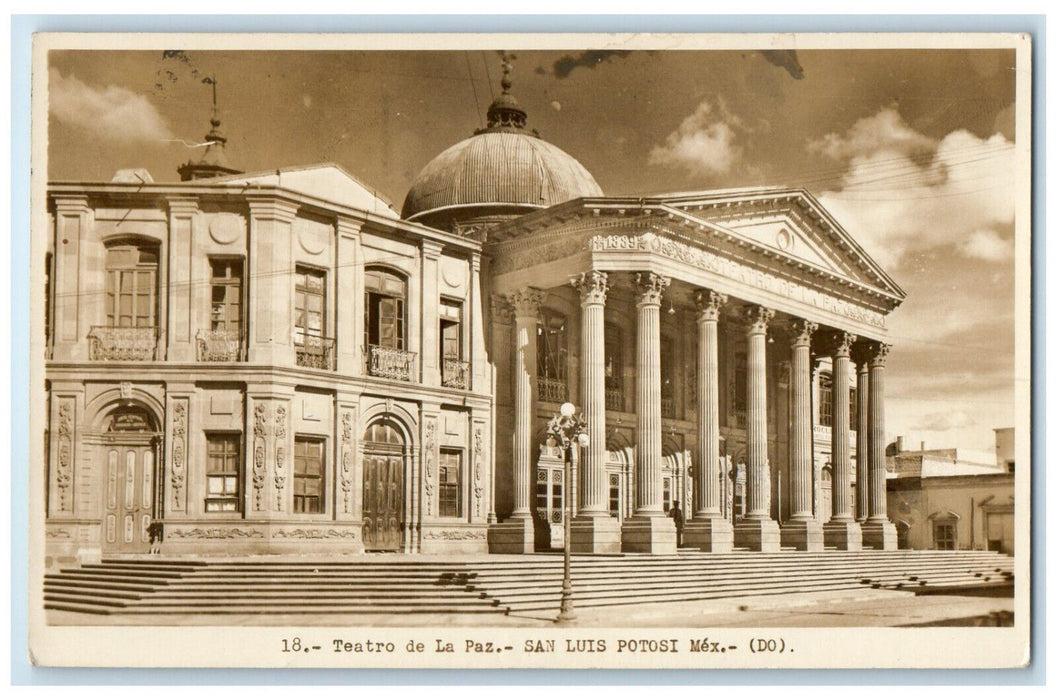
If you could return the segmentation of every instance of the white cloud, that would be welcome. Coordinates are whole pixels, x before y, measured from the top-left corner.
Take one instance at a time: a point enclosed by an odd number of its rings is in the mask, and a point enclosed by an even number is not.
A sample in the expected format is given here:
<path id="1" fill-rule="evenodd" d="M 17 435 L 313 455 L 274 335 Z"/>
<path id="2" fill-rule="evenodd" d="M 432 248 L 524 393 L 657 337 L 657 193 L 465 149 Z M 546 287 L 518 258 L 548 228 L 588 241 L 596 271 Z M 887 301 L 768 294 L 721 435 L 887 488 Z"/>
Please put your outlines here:
<path id="1" fill-rule="evenodd" d="M 880 264 L 896 267 L 904 254 L 951 244 L 968 257 L 998 261 L 995 240 L 977 235 L 1014 221 L 1014 160 L 1012 144 L 999 133 L 983 139 L 963 130 L 954 131 L 935 142 L 908 127 L 893 109 L 885 108 L 875 116 L 860 120 L 844 135 L 831 134 L 807 147 L 848 162 L 840 189 L 821 193 L 819 199 Z"/>
<path id="2" fill-rule="evenodd" d="M 1013 243 L 1002 238 L 995 231 L 988 229 L 983 229 L 971 233 L 959 246 L 959 250 L 968 257 L 995 262 L 1005 261 L 1011 259 L 1013 255 Z"/>
<path id="3" fill-rule="evenodd" d="M 941 432 L 973 426 L 975 422 L 966 412 L 957 410 L 953 411 L 938 413 L 931 413 L 922 417 L 913 427 L 919 430 Z"/>
<path id="4" fill-rule="evenodd" d="M 174 137 L 167 122 L 146 97 L 124 88 L 111 85 L 101 88 L 88 85 L 73 75 L 64 76 L 55 68 L 49 70 L 49 111 L 53 118 L 65 125 L 77 128 L 87 132 L 93 137 L 110 141 L 131 143 L 163 141 Z"/>
<path id="5" fill-rule="evenodd" d="M 736 144 L 737 132 L 743 130 L 740 120 L 726 112 L 721 102 L 717 110 L 706 100 L 700 103 L 694 113 L 684 119 L 677 129 L 666 137 L 664 144 L 651 148 L 648 164 L 682 168 L 694 175 L 706 176 L 728 173 L 741 160 L 742 148 Z"/>

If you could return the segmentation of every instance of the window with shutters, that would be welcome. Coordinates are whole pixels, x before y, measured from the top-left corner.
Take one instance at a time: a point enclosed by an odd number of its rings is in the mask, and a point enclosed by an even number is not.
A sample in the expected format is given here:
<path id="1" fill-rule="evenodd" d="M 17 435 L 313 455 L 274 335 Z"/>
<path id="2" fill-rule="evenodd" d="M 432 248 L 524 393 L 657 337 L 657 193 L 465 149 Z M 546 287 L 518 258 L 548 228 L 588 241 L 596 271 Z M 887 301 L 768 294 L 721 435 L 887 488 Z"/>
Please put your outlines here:
<path id="1" fill-rule="evenodd" d="M 294 513 L 324 513 L 324 489 L 325 465 L 324 450 L 325 442 L 322 438 L 295 436 L 294 473 Z"/>
<path id="2" fill-rule="evenodd" d="M 438 490 L 439 502 L 439 516 L 444 517 L 462 517 L 462 450 L 441 448 L 438 472 L 439 484 Z"/>
<path id="3" fill-rule="evenodd" d="M 123 328 L 156 326 L 158 250 L 155 246 L 126 244 L 108 247 L 106 255 L 106 295 L 105 302 L 107 326 Z"/>
<path id="4" fill-rule="evenodd" d="M 207 433 L 207 456 L 206 473 L 207 491 L 204 509 L 208 512 L 224 512 L 233 513 L 241 510 L 240 503 L 241 433 Z"/>

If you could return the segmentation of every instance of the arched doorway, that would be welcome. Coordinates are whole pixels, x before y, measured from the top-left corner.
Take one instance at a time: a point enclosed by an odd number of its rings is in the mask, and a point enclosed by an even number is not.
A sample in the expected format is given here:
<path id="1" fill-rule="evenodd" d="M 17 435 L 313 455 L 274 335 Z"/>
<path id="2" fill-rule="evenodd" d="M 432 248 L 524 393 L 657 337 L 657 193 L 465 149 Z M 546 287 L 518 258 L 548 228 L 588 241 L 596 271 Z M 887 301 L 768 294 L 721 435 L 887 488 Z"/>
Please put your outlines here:
<path id="1" fill-rule="evenodd" d="M 363 539 L 365 551 L 403 551 L 405 512 L 404 489 L 406 454 L 406 444 L 403 433 L 394 422 L 384 419 L 373 423 L 368 427 L 364 436 L 363 461 Z"/>
<path id="2" fill-rule="evenodd" d="M 157 456 L 161 437 L 152 413 L 139 405 L 124 405 L 112 411 L 104 420 L 99 438 L 103 479 L 103 496 L 102 547 L 104 551 L 126 553 L 147 553 L 150 547 L 149 527 L 152 520 L 158 516 L 158 493 L 160 480 L 157 475 Z"/>

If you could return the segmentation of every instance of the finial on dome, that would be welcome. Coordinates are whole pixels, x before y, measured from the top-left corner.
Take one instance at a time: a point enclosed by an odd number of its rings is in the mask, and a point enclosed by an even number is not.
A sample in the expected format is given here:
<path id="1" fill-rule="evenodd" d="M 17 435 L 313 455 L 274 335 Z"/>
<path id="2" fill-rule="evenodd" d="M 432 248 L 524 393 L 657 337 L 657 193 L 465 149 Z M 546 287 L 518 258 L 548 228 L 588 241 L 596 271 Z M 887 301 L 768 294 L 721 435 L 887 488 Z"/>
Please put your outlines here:
<path id="1" fill-rule="evenodd" d="M 195 180 L 243 172 L 230 166 L 225 153 L 226 138 L 220 131 L 221 124 L 217 99 L 217 82 L 214 76 L 207 76 L 200 82 L 212 86 L 212 110 L 210 120 L 211 129 L 205 137 L 205 143 L 206 149 L 200 160 L 187 162 L 177 169 L 182 181 Z"/>
<path id="2" fill-rule="evenodd" d="M 502 60 L 503 76 L 501 80 L 503 91 L 490 105 L 487 114 L 487 127 L 474 132 L 479 133 L 490 131 L 519 131 L 524 129 L 527 119 L 527 114 L 520 106 L 515 97 L 509 93 L 512 83 L 510 76 L 513 66 L 512 61 L 516 59 L 516 55 L 502 50 L 500 54 Z"/>

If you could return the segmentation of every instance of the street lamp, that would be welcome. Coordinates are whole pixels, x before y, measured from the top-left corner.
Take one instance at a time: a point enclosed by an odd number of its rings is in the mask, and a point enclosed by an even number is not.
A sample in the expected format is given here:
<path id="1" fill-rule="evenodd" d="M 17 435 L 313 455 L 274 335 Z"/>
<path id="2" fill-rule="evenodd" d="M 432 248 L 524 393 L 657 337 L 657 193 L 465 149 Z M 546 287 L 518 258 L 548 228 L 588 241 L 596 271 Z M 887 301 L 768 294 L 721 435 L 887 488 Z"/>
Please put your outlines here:
<path id="1" fill-rule="evenodd" d="M 571 570 L 571 521 L 572 517 L 571 492 L 572 447 L 586 447 L 589 443 L 586 423 L 582 414 L 577 416 L 575 406 L 568 401 L 561 405 L 558 415 L 553 417 L 548 425 L 548 444 L 560 446 L 563 450 L 565 470 L 563 495 L 565 503 L 563 518 L 564 524 L 564 556 L 560 611 L 557 619 L 559 623 L 575 620 L 576 616 L 573 609 Z"/>

